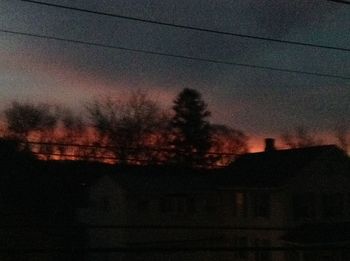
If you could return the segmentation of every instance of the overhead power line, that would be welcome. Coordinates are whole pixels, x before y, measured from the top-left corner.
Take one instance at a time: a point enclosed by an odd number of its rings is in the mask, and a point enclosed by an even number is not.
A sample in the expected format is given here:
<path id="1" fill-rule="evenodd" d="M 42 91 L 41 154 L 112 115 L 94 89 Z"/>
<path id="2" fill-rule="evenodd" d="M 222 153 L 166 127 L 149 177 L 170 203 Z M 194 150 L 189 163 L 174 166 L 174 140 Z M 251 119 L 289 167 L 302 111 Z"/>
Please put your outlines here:
<path id="1" fill-rule="evenodd" d="M 80 229 L 86 229 L 97 230 L 101 229 L 106 230 L 106 229 L 113 230 L 172 230 L 229 230 L 234 231 L 234 230 L 257 231 L 298 231 L 302 228 L 288 227 L 263 227 L 255 226 L 251 227 L 243 226 L 228 226 L 216 225 L 212 226 L 208 225 L 149 225 L 128 225 L 124 224 L 116 225 L 110 225 L 88 224 L 82 224 L 54 225 L 32 224 L 10 225 L 2 225 L 0 222 L 0 230 L 22 229 L 27 228 L 33 228 L 60 229 L 67 228 L 71 230 Z"/>
<path id="2" fill-rule="evenodd" d="M 67 143 L 51 142 L 29 141 L 23 141 L 22 144 L 40 145 L 49 146 L 71 147 L 82 148 L 89 149 L 87 148 L 96 149 L 101 149 L 114 150 L 119 149 L 121 148 L 117 146 L 105 145 L 93 145 L 74 143 Z M 129 151 L 142 151 L 163 152 L 174 152 L 174 149 L 168 148 L 153 148 L 147 147 L 141 148 L 133 147 L 129 147 L 127 148 L 123 148 Z M 210 151 L 205 154 L 209 155 L 213 155 L 232 156 L 237 156 L 239 155 L 235 153 L 225 152 L 216 152 Z"/>
<path id="3" fill-rule="evenodd" d="M 222 31 L 204 28 L 172 23 L 162 22 L 154 20 L 140 18 L 128 16 L 105 12 L 97 11 L 75 7 L 38 1 L 32 0 L 19 0 L 25 2 L 57 8 L 75 11 L 111 17 L 133 21 L 164 26 L 170 27 L 201 32 L 216 34 L 238 37 L 242 38 L 258 40 L 267 41 L 285 44 L 301 46 L 316 48 L 326 49 L 340 51 L 350 52 L 350 48 L 338 47 L 330 46 L 304 42 L 285 40 L 277 39 L 273 38 L 256 36 L 252 35 L 236 33 L 226 31 Z M 340 0 L 334 0 L 332 1 L 345 2 Z"/>
<path id="4" fill-rule="evenodd" d="M 299 251 L 318 252 L 328 250 L 349 250 L 349 246 L 345 245 L 327 245 L 317 244 L 319 245 L 305 246 L 270 247 L 256 247 L 252 246 L 248 247 L 234 247 L 220 246 L 216 247 L 214 246 L 210 247 L 204 246 L 145 246 L 109 247 L 99 247 L 95 248 L 87 247 L 71 247 L 69 248 L 65 247 L 37 248 L 18 248 L 20 247 L 12 248 L 4 247 L 0 248 L 0 253 L 6 253 L 12 255 L 35 254 L 60 253 L 69 253 L 67 254 L 76 253 L 128 253 L 132 254 L 145 253 L 174 253 L 178 252 L 183 253 L 208 252 L 238 252 L 243 251 L 255 253 L 256 252 L 292 252 Z M 184 241 L 181 243 L 188 243 L 188 241 Z"/>
<path id="5" fill-rule="evenodd" d="M 350 77 L 332 74 L 314 72 L 298 70 L 287 69 L 275 67 L 266 66 L 258 65 L 243 63 L 232 62 L 221 60 L 207 58 L 203 58 L 185 55 L 181 55 L 169 53 L 155 51 L 151 51 L 143 49 L 137 49 L 120 46 L 91 42 L 89 41 L 77 40 L 59 37 L 44 35 L 17 31 L 2 29 L 0 29 L 0 32 L 5 33 L 24 36 L 65 42 L 98 47 L 113 49 L 130 52 L 167 57 L 176 58 L 192 61 L 196 61 L 210 63 L 226 65 L 242 67 L 260 70 L 265 70 L 281 72 L 314 76 L 332 78 L 344 80 L 350 80 Z"/>
<path id="6" fill-rule="evenodd" d="M 332 2 L 343 3 L 341 4 L 346 4 L 350 5 L 350 2 L 349 1 L 341 0 L 328 0 L 328 1 Z"/>

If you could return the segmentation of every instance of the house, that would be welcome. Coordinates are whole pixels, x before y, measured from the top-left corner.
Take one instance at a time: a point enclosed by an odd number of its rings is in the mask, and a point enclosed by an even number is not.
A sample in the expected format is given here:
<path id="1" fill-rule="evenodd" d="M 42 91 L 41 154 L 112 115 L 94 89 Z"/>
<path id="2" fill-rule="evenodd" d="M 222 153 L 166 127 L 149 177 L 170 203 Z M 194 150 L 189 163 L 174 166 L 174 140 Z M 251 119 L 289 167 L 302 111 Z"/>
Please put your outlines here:
<path id="1" fill-rule="evenodd" d="M 217 170 L 201 170 L 179 169 L 163 166 L 135 167 L 114 169 L 100 176 L 89 189 L 89 206 L 79 211 L 79 218 L 87 229 L 89 253 L 88 260 L 254 260 L 258 261 L 287 260 L 348 260 L 347 248 L 350 244 L 350 212 L 349 208 L 350 196 L 350 169 L 349 158 L 343 151 L 332 145 L 296 149 L 276 150 L 270 139 L 264 152 L 241 155 L 230 167 Z"/>
<path id="2" fill-rule="evenodd" d="M 249 201 L 253 219 L 244 219 L 245 225 L 250 226 L 257 221 L 259 226 L 263 223 L 254 218 L 259 211 L 261 216 L 269 216 L 269 222 L 276 228 L 275 233 L 268 241 L 271 246 L 285 248 L 295 248 L 300 250 L 279 252 L 273 254 L 275 260 L 348 260 L 346 250 L 333 248 L 349 246 L 349 230 L 350 213 L 348 206 L 350 199 L 349 189 L 350 185 L 350 160 L 346 154 L 335 146 L 330 145 L 297 149 L 281 150 L 270 149 L 261 153 L 253 153 L 244 155 L 232 165 L 228 171 L 232 171 L 235 175 L 230 176 L 230 181 L 227 180 L 227 184 L 234 184 L 235 188 L 244 187 L 251 189 L 246 191 L 247 202 Z M 307 251 L 308 248 L 314 248 L 313 250 Z M 260 213 L 269 213 L 264 215 Z"/>

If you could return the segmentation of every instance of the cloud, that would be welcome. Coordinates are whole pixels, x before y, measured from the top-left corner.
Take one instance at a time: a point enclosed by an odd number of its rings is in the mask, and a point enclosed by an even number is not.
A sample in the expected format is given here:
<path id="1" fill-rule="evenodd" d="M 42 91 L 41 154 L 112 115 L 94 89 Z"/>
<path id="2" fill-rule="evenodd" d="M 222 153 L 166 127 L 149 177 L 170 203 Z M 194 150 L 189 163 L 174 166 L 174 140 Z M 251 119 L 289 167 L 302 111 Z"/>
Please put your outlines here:
<path id="1" fill-rule="evenodd" d="M 63 101 L 74 106 L 80 105 L 78 100 L 87 100 L 102 93 L 121 95 L 127 90 L 140 88 L 149 89 L 151 94 L 165 105 L 170 104 L 173 98 L 184 87 L 195 88 L 202 92 L 212 109 L 214 121 L 225 123 L 249 132 L 270 133 L 279 131 L 280 126 L 291 126 L 303 122 L 326 129 L 330 127 L 332 121 L 350 113 L 346 100 L 350 94 L 348 82 L 298 75 L 256 70 L 238 67 L 205 63 L 91 47 L 60 42 L 3 35 L 0 42 L 3 51 L 15 58 L 10 69 L 1 68 L 3 87 L 6 91 L 6 99 L 13 97 L 30 97 L 38 100 L 46 99 Z M 330 51 L 317 51 L 313 49 L 245 39 L 142 24 L 128 21 L 27 4 L 15 1 L 0 2 L 2 13 L 0 22 L 11 29 L 129 47 L 200 57 L 302 70 L 335 73 L 343 75 L 350 74 L 350 58 L 348 54 Z M 240 33 L 342 46 L 348 45 L 345 35 L 349 30 L 349 13 L 334 5 L 314 0 L 308 1 L 272 0 L 206 1 L 153 1 L 84 1 L 61 1 L 64 4 L 121 14 Z M 24 82 L 31 91 L 23 87 Z"/>

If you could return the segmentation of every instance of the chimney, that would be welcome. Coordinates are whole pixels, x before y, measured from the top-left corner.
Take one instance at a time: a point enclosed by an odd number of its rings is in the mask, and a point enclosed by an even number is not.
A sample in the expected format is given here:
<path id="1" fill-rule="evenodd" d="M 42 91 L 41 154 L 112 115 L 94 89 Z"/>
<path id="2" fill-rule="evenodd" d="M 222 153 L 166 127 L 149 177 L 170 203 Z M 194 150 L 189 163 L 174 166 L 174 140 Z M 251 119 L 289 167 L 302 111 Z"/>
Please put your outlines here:
<path id="1" fill-rule="evenodd" d="M 276 150 L 275 145 L 275 140 L 272 138 L 266 138 L 265 141 L 265 152 L 274 151 Z"/>

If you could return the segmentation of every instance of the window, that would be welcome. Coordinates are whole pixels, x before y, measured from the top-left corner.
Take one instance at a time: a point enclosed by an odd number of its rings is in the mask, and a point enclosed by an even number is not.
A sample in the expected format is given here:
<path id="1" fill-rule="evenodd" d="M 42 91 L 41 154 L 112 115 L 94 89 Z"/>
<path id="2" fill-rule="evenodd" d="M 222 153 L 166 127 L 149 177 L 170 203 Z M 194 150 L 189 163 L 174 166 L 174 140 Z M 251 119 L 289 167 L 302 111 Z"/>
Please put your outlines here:
<path id="1" fill-rule="evenodd" d="M 303 259 L 301 260 L 306 261 L 312 261 L 316 259 L 317 260 L 319 258 L 318 253 L 307 251 L 304 251 L 302 255 L 303 257 Z"/>
<path id="2" fill-rule="evenodd" d="M 328 218 L 341 217 L 343 216 L 344 210 L 344 198 L 343 194 L 339 193 L 325 193 L 327 194 L 322 194 L 322 208 L 323 216 Z"/>
<path id="3" fill-rule="evenodd" d="M 272 260 L 272 258 L 271 251 L 269 251 L 266 249 L 262 249 L 262 251 L 256 251 L 255 254 L 255 260 L 258 261 L 268 261 Z M 271 243 L 270 240 L 264 239 L 256 239 L 255 242 L 255 247 L 260 248 L 269 248 L 271 247 Z"/>
<path id="4" fill-rule="evenodd" d="M 235 247 L 240 247 L 245 248 L 243 247 L 248 247 L 248 241 L 246 237 L 239 237 L 235 239 Z M 248 259 L 248 251 L 246 250 L 239 250 L 234 253 L 235 257 L 235 258 L 240 259 Z"/>
<path id="5" fill-rule="evenodd" d="M 234 199 L 234 212 L 235 216 L 242 217 L 247 217 L 247 197 L 246 193 L 242 192 L 235 192 Z"/>
<path id="6" fill-rule="evenodd" d="M 149 200 L 145 199 L 139 199 L 137 203 L 137 210 L 140 212 L 147 212 L 149 209 Z"/>
<path id="7" fill-rule="evenodd" d="M 176 207 L 176 212 L 179 213 L 183 213 L 187 210 L 186 207 L 187 204 L 186 199 L 185 197 L 180 197 L 178 198 L 174 198 L 173 200 L 175 201 Z"/>
<path id="8" fill-rule="evenodd" d="M 166 213 L 172 212 L 173 210 L 173 206 L 172 202 L 173 203 L 170 197 L 165 197 L 160 200 L 160 208 L 161 212 Z"/>
<path id="9" fill-rule="evenodd" d="M 216 213 L 217 209 L 217 201 L 215 197 L 216 196 L 208 196 L 205 201 L 205 209 L 207 213 Z"/>
<path id="10" fill-rule="evenodd" d="M 186 198 L 186 204 L 187 212 L 190 213 L 194 213 L 196 212 L 196 208 L 195 199 L 193 197 L 190 197 Z"/>
<path id="11" fill-rule="evenodd" d="M 302 194 L 298 194 L 293 197 L 293 215 L 295 219 L 307 218 L 311 218 L 315 217 L 315 195 L 312 193 L 300 193 Z"/>
<path id="12" fill-rule="evenodd" d="M 177 196 L 173 195 L 175 196 L 167 196 L 163 197 L 160 201 L 160 208 L 161 212 L 166 213 L 193 213 L 196 211 L 194 199 L 190 197 L 184 196 Z"/>
<path id="13" fill-rule="evenodd" d="M 290 249 L 292 250 L 286 251 L 285 250 L 284 254 L 286 261 L 300 261 L 299 252 L 295 250 Z M 288 247 L 290 247 L 290 245 L 285 246 Z"/>
<path id="14" fill-rule="evenodd" d="M 106 196 L 105 196 L 101 198 L 101 210 L 106 211 L 106 212 L 111 210 L 111 204 L 110 199 Z"/>
<path id="15" fill-rule="evenodd" d="M 260 217 L 269 218 L 271 214 L 271 209 L 270 194 L 266 192 L 262 192 L 264 193 L 256 193 L 254 194 L 253 205 L 254 216 L 256 217 Z"/>

